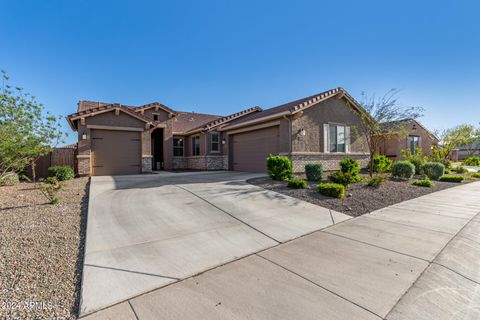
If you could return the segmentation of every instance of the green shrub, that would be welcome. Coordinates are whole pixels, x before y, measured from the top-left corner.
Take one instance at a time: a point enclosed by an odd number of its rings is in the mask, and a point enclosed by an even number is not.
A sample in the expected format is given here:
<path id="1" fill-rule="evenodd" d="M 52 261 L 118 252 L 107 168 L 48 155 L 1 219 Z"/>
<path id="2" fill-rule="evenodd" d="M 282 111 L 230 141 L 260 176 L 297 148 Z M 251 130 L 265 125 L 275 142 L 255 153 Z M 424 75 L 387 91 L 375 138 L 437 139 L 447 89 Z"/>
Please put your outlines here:
<path id="1" fill-rule="evenodd" d="M 417 186 L 428 187 L 430 188 L 434 186 L 435 184 L 434 182 L 427 178 L 423 179 L 425 180 L 415 180 L 412 184 Z"/>
<path id="2" fill-rule="evenodd" d="M 480 178 L 480 172 L 476 172 L 472 174 L 471 177 L 476 178 L 478 178 L 476 179 Z"/>
<path id="3" fill-rule="evenodd" d="M 358 161 L 348 157 L 345 157 L 344 159 L 339 162 L 340 168 L 342 173 L 347 173 L 355 177 L 359 176 L 360 170 L 360 166 L 358 162 Z"/>
<path id="4" fill-rule="evenodd" d="M 445 182 L 456 182 L 458 183 L 463 181 L 465 177 L 456 175 L 450 176 L 445 175 L 441 177 L 440 176 L 439 180 Z"/>
<path id="5" fill-rule="evenodd" d="M 464 165 L 471 166 L 480 166 L 480 157 L 479 157 L 471 156 L 473 157 L 466 158 L 463 162 Z"/>
<path id="6" fill-rule="evenodd" d="M 48 170 L 48 176 L 57 178 L 60 181 L 64 181 L 69 180 L 74 178 L 74 172 L 73 170 L 70 166 L 66 165 L 64 166 L 57 166 L 49 167 Z"/>
<path id="7" fill-rule="evenodd" d="M 451 171 L 461 174 L 465 174 L 469 172 L 468 169 L 465 168 L 460 166 L 461 167 L 456 167 L 451 169 Z"/>
<path id="8" fill-rule="evenodd" d="M 370 178 L 367 181 L 366 185 L 369 186 L 374 187 L 378 187 L 386 181 L 386 176 L 382 175 L 377 175 Z"/>
<path id="9" fill-rule="evenodd" d="M 320 181 L 322 178 L 323 173 L 323 169 L 322 164 L 306 164 L 305 167 L 305 171 L 307 179 L 307 180 L 312 181 Z"/>
<path id="10" fill-rule="evenodd" d="M 438 180 L 438 178 L 444 175 L 445 171 L 445 167 L 442 163 L 436 162 L 427 162 L 422 165 L 421 164 L 420 170 L 421 174 L 425 175 L 430 179 L 434 180 Z"/>
<path id="11" fill-rule="evenodd" d="M 392 166 L 392 176 L 405 179 L 409 179 L 414 175 L 415 171 L 415 167 L 411 162 L 407 161 L 397 161 L 399 162 L 395 162 Z"/>
<path id="12" fill-rule="evenodd" d="M 353 175 L 349 173 L 345 173 L 341 171 L 339 171 L 332 174 L 328 177 L 330 181 L 335 182 L 333 183 L 341 184 L 347 188 L 350 184 L 355 183 L 361 181 L 361 176 L 353 176 Z"/>
<path id="13" fill-rule="evenodd" d="M 452 172 L 450 168 L 445 168 L 444 174 L 450 174 Z"/>
<path id="14" fill-rule="evenodd" d="M 345 193 L 345 188 L 342 184 L 332 183 L 322 183 L 318 185 L 318 190 L 321 194 L 326 196 L 340 198 L 340 199 L 344 197 Z"/>
<path id="15" fill-rule="evenodd" d="M 0 186 L 11 186 L 15 185 L 19 183 L 19 177 L 17 173 L 13 172 L 8 172 L 10 173 L 6 173 L 0 180 Z"/>
<path id="16" fill-rule="evenodd" d="M 306 189 L 308 186 L 306 181 L 302 179 L 289 179 L 288 181 L 288 185 L 286 185 L 290 188 L 299 189 Z"/>
<path id="17" fill-rule="evenodd" d="M 375 155 L 373 159 L 373 172 L 376 173 L 386 173 L 391 171 L 391 166 L 392 168 L 393 161 L 384 155 Z M 370 169 L 370 164 L 369 167 Z"/>
<path id="18" fill-rule="evenodd" d="M 401 150 L 403 160 L 406 160 L 413 164 L 415 168 L 415 174 L 420 174 L 420 168 L 421 166 L 425 161 L 423 154 L 422 148 L 416 146 L 415 150 L 415 154 L 412 154 L 411 150 L 409 149 Z"/>
<path id="19" fill-rule="evenodd" d="M 291 177 L 293 173 L 291 160 L 285 156 L 276 156 L 270 155 L 267 159 L 267 168 L 268 174 L 272 179 L 277 180 L 286 180 Z"/>

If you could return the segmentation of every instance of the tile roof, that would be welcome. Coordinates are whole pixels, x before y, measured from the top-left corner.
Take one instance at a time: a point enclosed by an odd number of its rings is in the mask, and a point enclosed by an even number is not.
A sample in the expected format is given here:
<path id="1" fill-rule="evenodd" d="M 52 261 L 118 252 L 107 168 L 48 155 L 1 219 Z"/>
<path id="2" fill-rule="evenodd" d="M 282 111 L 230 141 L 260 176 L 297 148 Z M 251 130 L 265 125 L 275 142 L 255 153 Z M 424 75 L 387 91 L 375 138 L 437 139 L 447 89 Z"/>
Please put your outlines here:
<path id="1" fill-rule="evenodd" d="M 358 107 L 361 106 L 342 88 L 338 87 L 327 91 L 290 102 L 284 104 L 258 112 L 247 115 L 237 120 L 231 121 L 225 128 L 242 123 L 253 120 L 259 120 L 266 117 L 271 116 L 285 112 L 296 112 L 319 102 L 327 98 L 332 97 L 338 94 L 343 94 L 350 100 Z"/>
<path id="2" fill-rule="evenodd" d="M 222 116 L 216 115 L 205 114 L 189 112 L 178 112 L 176 116 L 173 120 L 173 133 L 184 133 L 203 126 L 215 120 L 223 118 Z"/>
<path id="3" fill-rule="evenodd" d="M 261 112 L 263 110 L 258 106 L 254 106 L 256 107 L 249 108 L 236 113 L 230 114 L 231 115 L 221 117 L 207 123 L 191 130 L 189 131 L 192 131 L 198 129 L 208 130 L 220 125 L 247 115 L 253 113 L 257 112 Z"/>

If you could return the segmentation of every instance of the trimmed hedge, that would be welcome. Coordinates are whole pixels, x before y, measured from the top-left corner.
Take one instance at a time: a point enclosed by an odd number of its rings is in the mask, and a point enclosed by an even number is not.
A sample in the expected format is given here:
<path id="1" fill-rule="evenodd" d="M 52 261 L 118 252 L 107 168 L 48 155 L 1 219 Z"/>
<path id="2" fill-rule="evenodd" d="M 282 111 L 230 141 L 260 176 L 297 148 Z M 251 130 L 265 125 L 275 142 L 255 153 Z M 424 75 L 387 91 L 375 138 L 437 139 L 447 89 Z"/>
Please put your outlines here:
<path id="1" fill-rule="evenodd" d="M 289 179 L 288 182 L 287 186 L 290 188 L 299 189 L 306 189 L 308 186 L 306 181 L 302 179 Z"/>
<path id="2" fill-rule="evenodd" d="M 344 197 L 345 193 L 345 188 L 342 184 L 332 183 L 322 183 L 318 185 L 318 192 L 321 194 L 326 196 L 340 198 L 340 199 Z"/>
<path id="3" fill-rule="evenodd" d="M 342 186 L 348 187 L 350 184 L 355 183 L 361 181 L 361 176 L 353 176 L 353 175 L 349 173 L 345 173 L 341 171 L 339 171 L 332 174 L 327 178 L 334 183 L 344 185 Z"/>
<path id="4" fill-rule="evenodd" d="M 440 176 L 439 180 L 445 182 L 454 182 L 458 183 L 463 181 L 465 177 L 456 175 L 450 176 L 445 176 L 445 175 L 441 177 Z"/>
<path id="5" fill-rule="evenodd" d="M 376 173 L 386 173 L 391 171 L 391 166 L 392 168 L 393 161 L 384 155 L 378 155 L 378 154 L 374 156 L 373 161 L 373 172 Z M 370 164 L 369 167 L 370 169 Z"/>
<path id="6" fill-rule="evenodd" d="M 434 182 L 429 179 L 425 179 L 423 180 L 415 180 L 412 184 L 417 186 L 426 187 L 430 187 L 430 188 L 434 186 L 435 184 Z"/>
<path id="7" fill-rule="evenodd" d="M 288 157 L 284 156 L 276 156 L 270 155 L 267 159 L 267 170 L 268 174 L 272 179 L 277 180 L 286 180 L 290 178 L 293 174 L 292 165 L 291 161 Z"/>
<path id="8" fill-rule="evenodd" d="M 461 167 L 456 167 L 451 169 L 451 171 L 461 174 L 464 174 L 469 172 L 468 169 L 465 168 L 460 166 Z"/>
<path id="9" fill-rule="evenodd" d="M 436 162 L 427 162 L 420 166 L 420 173 L 426 175 L 429 179 L 436 180 L 445 174 L 445 167 L 442 163 Z"/>
<path id="10" fill-rule="evenodd" d="M 463 162 L 464 165 L 473 166 L 480 166 L 480 157 L 479 157 L 471 156 L 473 157 L 466 158 Z"/>
<path id="11" fill-rule="evenodd" d="M 307 179 L 307 180 L 312 181 L 320 181 L 322 178 L 323 172 L 323 168 L 322 164 L 306 164 L 305 167 L 305 171 Z"/>
<path id="12" fill-rule="evenodd" d="M 409 161 L 397 161 L 399 162 L 395 162 L 392 166 L 392 175 L 395 177 L 406 179 L 410 179 L 415 173 L 415 166 Z"/>
<path id="13" fill-rule="evenodd" d="M 471 177 L 476 178 L 480 178 L 480 172 L 476 172 L 472 174 Z"/>
<path id="14" fill-rule="evenodd" d="M 74 172 L 73 170 L 70 166 L 67 165 L 63 166 L 57 166 L 49 167 L 48 170 L 48 176 L 51 177 L 55 177 L 57 180 L 62 181 L 69 180 L 74 178 Z"/>
<path id="15" fill-rule="evenodd" d="M 360 170 L 360 166 L 357 160 L 347 157 L 344 158 L 344 159 L 339 162 L 340 168 L 341 168 L 341 172 L 349 174 L 355 178 L 358 176 L 359 178 Z"/>

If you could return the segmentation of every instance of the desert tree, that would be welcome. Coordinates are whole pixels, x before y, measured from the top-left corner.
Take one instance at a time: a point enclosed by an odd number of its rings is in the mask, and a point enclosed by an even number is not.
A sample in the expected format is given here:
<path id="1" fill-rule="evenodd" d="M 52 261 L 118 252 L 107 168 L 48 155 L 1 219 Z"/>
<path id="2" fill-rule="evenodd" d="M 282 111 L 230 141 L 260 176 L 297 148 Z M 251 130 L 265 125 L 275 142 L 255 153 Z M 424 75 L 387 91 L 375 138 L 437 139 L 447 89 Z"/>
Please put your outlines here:
<path id="1" fill-rule="evenodd" d="M 376 95 L 368 96 L 364 91 L 362 94 L 362 99 L 360 103 L 363 108 L 361 112 L 361 125 L 366 138 L 366 145 L 370 154 L 370 160 L 369 165 L 370 177 L 373 173 L 373 159 L 376 152 L 378 152 L 381 141 L 396 135 L 402 135 L 406 134 L 406 121 L 402 120 L 415 119 L 423 115 L 423 108 L 416 106 L 405 106 L 398 101 L 398 95 L 400 91 L 397 89 L 391 89 L 382 96 L 377 97 Z"/>
<path id="2" fill-rule="evenodd" d="M 472 125 L 468 124 L 463 124 L 452 128 L 441 131 L 437 131 L 436 134 L 440 141 L 440 146 L 438 152 L 442 158 L 447 159 L 451 155 L 452 151 L 460 147 L 464 147 L 468 150 L 470 150 L 474 144 L 480 142 L 480 128 L 476 128 Z"/>
<path id="3" fill-rule="evenodd" d="M 44 107 L 41 103 L 37 102 L 36 98 L 19 87 L 12 87 L 9 83 L 9 77 L 2 69 L 1 76 L 2 83 L 0 89 L 0 180 L 6 175 L 12 172 L 20 172 L 24 170 L 27 165 L 31 164 L 34 180 L 35 178 L 35 161 L 40 157 L 47 154 L 57 145 L 62 142 L 65 135 L 62 131 L 60 122 L 56 117 L 45 111 Z"/>

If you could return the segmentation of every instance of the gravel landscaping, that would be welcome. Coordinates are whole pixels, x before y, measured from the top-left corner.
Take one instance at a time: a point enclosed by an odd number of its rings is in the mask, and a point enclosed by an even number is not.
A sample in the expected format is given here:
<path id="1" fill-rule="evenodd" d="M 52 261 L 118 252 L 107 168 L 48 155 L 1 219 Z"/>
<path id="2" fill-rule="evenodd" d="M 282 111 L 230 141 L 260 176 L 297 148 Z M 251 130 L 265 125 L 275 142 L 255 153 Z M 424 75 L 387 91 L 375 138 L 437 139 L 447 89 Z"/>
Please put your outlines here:
<path id="1" fill-rule="evenodd" d="M 287 187 L 287 182 L 273 180 L 268 177 L 249 179 L 249 183 L 293 197 L 324 207 L 353 216 L 358 216 L 400 202 L 421 196 L 427 194 L 459 185 L 459 183 L 443 182 L 435 181 L 435 186 L 431 188 L 416 186 L 412 185 L 413 179 L 408 182 L 394 179 L 387 179 L 379 188 L 367 186 L 363 182 L 352 184 L 346 191 L 346 195 L 344 199 L 333 198 L 321 195 L 317 190 L 318 183 L 308 182 L 308 189 L 292 189 Z"/>
<path id="2" fill-rule="evenodd" d="M 0 187 L 0 319 L 43 319 L 47 318 L 64 319 L 76 319 L 78 312 L 84 245 L 87 209 L 88 203 L 88 178 L 80 178 L 65 182 L 65 186 L 59 193 L 60 203 L 56 205 L 48 204 L 45 197 L 28 182 L 9 187 Z"/>

